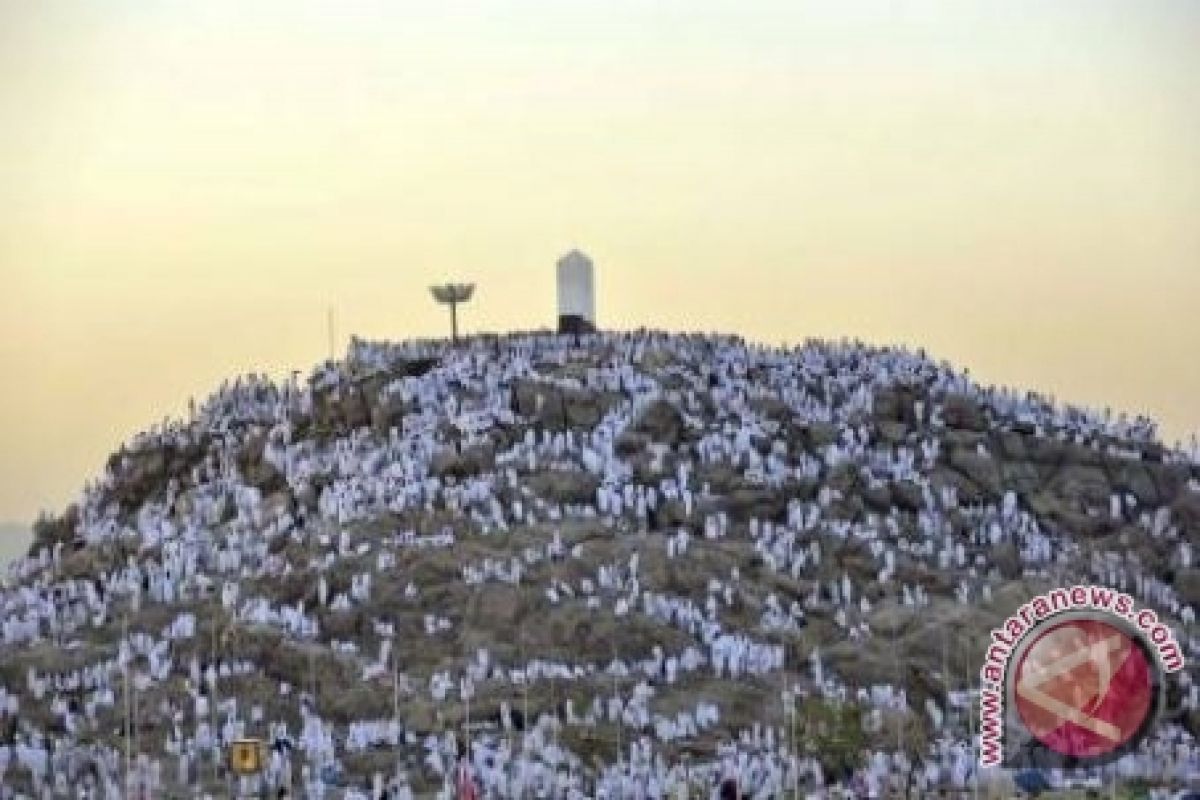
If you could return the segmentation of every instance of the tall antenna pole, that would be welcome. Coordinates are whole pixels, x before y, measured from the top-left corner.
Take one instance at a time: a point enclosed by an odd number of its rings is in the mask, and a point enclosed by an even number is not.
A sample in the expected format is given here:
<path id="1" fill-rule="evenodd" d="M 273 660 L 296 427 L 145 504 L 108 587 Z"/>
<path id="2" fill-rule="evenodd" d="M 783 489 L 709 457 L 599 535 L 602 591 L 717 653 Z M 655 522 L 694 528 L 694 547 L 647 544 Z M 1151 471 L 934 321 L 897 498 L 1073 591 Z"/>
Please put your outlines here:
<path id="1" fill-rule="evenodd" d="M 458 340 L 457 306 L 462 303 L 466 303 L 472 298 L 475 286 L 470 283 L 446 283 L 446 284 L 431 286 L 430 291 L 436 302 L 449 307 L 451 319 L 451 333 L 452 343 L 457 344 Z"/>

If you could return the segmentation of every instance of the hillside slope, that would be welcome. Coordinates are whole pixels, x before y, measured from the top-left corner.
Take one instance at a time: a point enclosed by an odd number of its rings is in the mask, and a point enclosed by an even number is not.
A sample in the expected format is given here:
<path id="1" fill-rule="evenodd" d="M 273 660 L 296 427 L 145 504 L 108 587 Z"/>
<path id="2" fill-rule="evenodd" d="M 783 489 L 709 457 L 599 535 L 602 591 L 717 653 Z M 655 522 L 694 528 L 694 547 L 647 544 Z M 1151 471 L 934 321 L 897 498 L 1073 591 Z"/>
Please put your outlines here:
<path id="1" fill-rule="evenodd" d="M 1200 539 L 1200 469 L 1193 456 L 1161 445 L 1151 423 L 1055 406 L 1043 397 L 986 387 L 917 352 L 817 341 L 785 351 L 726 337 L 639 332 L 573 338 L 536 334 L 394 344 L 355 341 L 345 359 L 282 385 L 252 376 L 229 382 L 186 419 L 135 437 L 63 515 L 38 521 L 30 557 L 10 567 L 5 589 L 0 684 L 20 713 L 0 713 L 0 741 L 45 756 L 70 781 L 116 782 L 128 747 L 162 763 L 155 796 L 183 796 L 189 784 L 223 794 L 216 737 L 258 736 L 279 745 L 271 766 L 274 783 L 324 774 L 361 787 L 402 768 L 417 793 L 435 792 L 452 766 L 453 736 L 472 741 L 476 772 L 487 786 L 541 786 L 548 796 L 634 796 L 634 783 L 665 791 L 688 768 L 699 782 L 732 770 L 763 797 L 782 783 L 941 787 L 959 793 L 974 780 L 969 698 L 989 629 L 1040 590 L 1080 580 L 1124 587 L 1171 624 L 1194 666 L 1200 570 L 1190 550 Z M 1159 737 L 1145 742 L 1138 768 L 1153 782 L 1181 784 L 1160 753 L 1168 740 L 1194 751 L 1200 723 L 1195 694 L 1173 681 Z M 31 770 L 12 765 L 3 782 L 28 786 Z M 792 715 L 783 693 L 801 697 Z"/>

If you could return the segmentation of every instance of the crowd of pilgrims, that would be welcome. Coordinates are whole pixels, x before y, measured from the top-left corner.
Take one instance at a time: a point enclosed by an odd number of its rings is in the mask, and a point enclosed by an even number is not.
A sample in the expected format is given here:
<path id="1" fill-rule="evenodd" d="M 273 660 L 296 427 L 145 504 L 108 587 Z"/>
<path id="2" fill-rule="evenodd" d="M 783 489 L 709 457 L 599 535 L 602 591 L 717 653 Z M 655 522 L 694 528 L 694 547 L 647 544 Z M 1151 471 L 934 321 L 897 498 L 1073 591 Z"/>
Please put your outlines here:
<path id="1" fill-rule="evenodd" d="M 871 611 L 881 596 L 913 609 L 932 603 L 926 586 L 899 578 L 902 564 L 919 562 L 955 576 L 954 601 L 987 602 L 997 575 L 990 553 L 1001 544 L 1014 544 L 1026 576 L 1084 576 L 1127 591 L 1171 621 L 1189 660 L 1200 654 L 1193 609 L 1130 555 L 1110 551 L 1083 562 L 1071 537 L 1052 535 L 1011 491 L 996 503 L 962 503 L 954 488 L 933 485 L 926 474 L 938 461 L 944 412 L 936 399 L 952 393 L 976 400 L 999 429 L 1021 426 L 1038 436 L 1103 449 L 1112 458 L 1133 458 L 1158 435 L 1150 421 L 1061 406 L 1039 396 L 983 386 L 922 354 L 843 341 L 768 348 L 732 337 L 635 332 L 574 337 L 543 334 L 396 344 L 353 341 L 346 358 L 279 383 L 258 375 L 230 381 L 188 415 L 136 436 L 81 497 L 74 540 L 39 549 L 9 566 L 0 598 L 0 659 L 43 644 L 60 647 L 78 667 L 29 666 L 18 683 L 0 686 L 0 786 L 29 785 L 36 797 L 159 797 L 223 771 L 227 745 L 247 735 L 267 741 L 266 768 L 244 788 L 290 797 L 407 798 L 423 784 L 446 796 L 652 798 L 711 796 L 781 797 L 786 792 L 863 797 L 961 791 L 994 777 L 977 769 L 967 721 L 972 709 L 966 687 L 911 705 L 904 685 L 856 685 L 836 673 L 817 646 L 795 656 L 811 615 L 828 616 L 844 639 L 872 638 Z M 402 679 L 441 707 L 578 683 L 593 699 L 528 717 L 506 701 L 489 725 L 416 731 L 387 701 L 373 717 L 340 725 L 323 718 L 307 688 L 280 682 L 278 696 L 295 704 L 291 724 L 221 688 L 261 667 L 199 644 L 192 604 L 211 599 L 246 626 L 265 626 L 358 660 L 365 680 L 389 679 L 416 642 L 399 640 L 392 619 L 380 618 L 360 641 L 339 641 L 322 632 L 318 612 L 367 606 L 383 582 L 397 582 L 430 637 L 455 637 L 454 609 L 424 607 L 424 587 L 396 567 L 406 551 L 454 551 L 470 538 L 507 536 L 521 530 L 545 530 L 544 538 L 506 553 L 461 559 L 462 583 L 527 586 L 544 563 L 575 563 L 583 577 L 532 587 L 546 610 L 575 604 L 597 615 L 636 616 L 687 635 L 687 647 L 621 653 L 594 662 L 530 655 L 508 664 L 481 648 L 460 665 Z M 719 700 L 696 686 L 752 679 L 775 683 L 791 703 L 811 697 L 864 709 L 864 727 L 880 728 L 884 714 L 923 714 L 931 732 L 925 752 L 869 748 L 855 768 L 833 775 L 795 741 L 786 719 L 736 728 Z M 844 464 L 856 465 L 869 487 L 907 480 L 921 491 L 921 508 L 848 520 L 836 513 L 842 492 L 824 484 L 811 500 L 790 499 L 783 519 L 734 520 L 704 477 L 720 466 L 767 490 L 822 477 Z M 647 579 L 641 560 L 652 556 L 683 562 L 728 540 L 747 541 L 768 572 L 795 580 L 825 574 L 804 595 L 782 598 L 729 564 L 693 596 L 681 596 Z M 362 378 L 421 361 L 430 369 L 389 379 L 380 398 L 404 407 L 403 420 L 385 433 L 366 426 L 324 437 L 300 435 L 318 407 Z M 1121 777 L 1178 785 L 1200 779 L 1200 748 L 1182 728 L 1169 724 L 1116 764 Z M 518 380 L 613 398 L 592 427 L 533 425 L 514 400 Z M 130 513 L 114 499 L 125 465 L 157 448 L 206 447 L 186 475 L 174 476 Z M 915 447 L 882 443 L 862 420 L 879 390 L 898 385 L 925 387 L 914 411 L 924 435 Z M 648 408 L 664 401 L 675 407 L 692 435 L 688 450 L 652 442 L 646 469 L 636 470 L 616 443 Z M 132 754 L 100 721 L 123 720 L 129 695 L 154 698 L 170 729 L 160 749 Z M 1192 549 L 1167 508 L 1139 508 L 1133 496 L 1113 495 L 1108 512 L 1169 543 L 1178 564 L 1191 565 Z M 796 419 L 838 426 L 840 437 L 813 452 L 791 449 L 760 401 L 780 401 Z M 237 456 L 249 435 L 265 437 L 261 458 L 281 473 L 291 496 L 315 501 L 278 503 L 245 480 Z M 597 483 L 591 500 L 550 502 L 528 487 L 528 477 L 547 470 L 582 472 Z M 521 427 L 475 475 L 440 478 L 433 467 L 438 455 L 496 443 L 495 430 Z M 390 514 L 405 519 L 436 509 L 449 510 L 465 524 L 364 534 L 353 524 Z M 854 541 L 870 554 L 875 592 L 828 563 L 831 543 Z M 123 542 L 127 556 L 99 574 L 66 576 L 63 567 L 75 553 Z M 573 541 L 571 523 L 599 523 L 628 544 L 619 557 L 596 563 L 588 540 Z M 572 728 L 619 739 L 607 764 L 586 763 L 562 741 Z M 347 774 L 347 757 L 379 749 L 420 754 L 369 776 Z M 315 574 L 313 593 L 292 604 L 264 596 L 272 582 L 297 571 Z M 130 631 L 127 621 L 154 607 L 173 610 L 159 629 Z M 1200 710 L 1200 686 L 1186 669 L 1179 677 L 1185 709 Z M 675 745 L 696 740 L 713 742 L 711 755 L 686 760 Z M 1196 441 L 1166 451 L 1166 460 L 1197 463 Z M 333 587 L 328 576 L 345 563 L 357 565 L 348 587 Z M 668 504 L 682 511 L 668 527 L 658 523 Z M 756 627 L 732 624 L 745 609 L 753 609 Z M 950 515 L 968 520 L 968 536 L 956 535 Z M 102 631 L 114 632 L 108 648 L 92 643 Z"/>

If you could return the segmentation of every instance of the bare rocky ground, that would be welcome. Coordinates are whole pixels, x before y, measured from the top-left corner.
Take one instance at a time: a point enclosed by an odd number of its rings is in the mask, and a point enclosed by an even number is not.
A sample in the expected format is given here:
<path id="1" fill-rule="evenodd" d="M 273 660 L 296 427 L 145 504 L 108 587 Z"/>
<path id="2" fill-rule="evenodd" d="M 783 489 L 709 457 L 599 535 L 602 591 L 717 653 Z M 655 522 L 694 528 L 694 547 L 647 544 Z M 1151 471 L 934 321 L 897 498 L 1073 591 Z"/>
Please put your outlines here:
<path id="1" fill-rule="evenodd" d="M 133 608 L 123 599 L 102 628 L 81 627 L 66 640 L 0 650 L 0 684 L 22 693 L 29 668 L 52 674 L 114 658 L 122 627 L 155 635 L 183 610 L 199 615 L 198 635 L 175 649 L 176 662 L 185 665 L 192 654 L 250 660 L 256 672 L 222 682 L 220 692 L 299 727 L 296 699 L 279 695 L 279 682 L 314 691 L 320 716 L 336 725 L 393 714 L 392 675 L 364 683 L 362 669 L 379 647 L 373 621 L 393 621 L 402 676 L 398 707 L 405 726 L 422 733 L 462 726 L 467 710 L 454 693 L 440 706 L 429 698 L 429 678 L 440 669 L 457 673 L 483 647 L 504 666 L 540 659 L 596 664 L 649 658 L 656 645 L 671 653 L 697 642 L 689 634 L 636 613 L 617 618 L 610 603 L 590 612 L 579 599 L 550 604 L 544 594 L 552 579 L 576 586 L 603 565 L 639 556 L 641 589 L 704 601 L 708 581 L 740 573 L 735 602 L 719 612 L 723 628 L 786 647 L 785 669 L 769 675 L 719 680 L 706 669 L 657 686 L 653 709 L 663 714 L 711 697 L 722 709 L 719 727 L 665 748 L 672 759 L 713 757 L 717 743 L 758 722 L 795 730 L 799 747 L 813 749 L 823 707 L 802 705 L 799 720 L 788 719 L 780 700 L 781 686 L 799 685 L 814 693 L 810 656 L 818 647 L 828 670 L 848 686 L 903 685 L 912 712 L 887 715 L 877 733 L 854 732 L 856 750 L 902 748 L 919 758 L 938 734 L 923 709 L 927 697 L 946 709 L 948 691 L 969 690 L 981 665 L 987 632 L 1034 594 L 1067 582 L 1091 581 L 1092 554 L 1108 554 L 1171 587 L 1181 604 L 1200 605 L 1200 568 L 1180 564 L 1179 542 L 1200 543 L 1200 470 L 1160 445 L 1095 439 L 1077 441 L 1057 431 L 1033 431 L 967 394 L 939 394 L 923 385 L 876 386 L 871 410 L 831 423 L 805 421 L 774 393 L 765 371 L 745 377 L 758 387 L 755 412 L 777 430 L 772 439 L 756 437 L 753 446 L 765 455 L 778 439 L 790 463 L 808 457 L 821 464 L 816 477 L 767 488 L 732 463 L 701 465 L 696 480 L 709 483 L 711 495 L 686 515 L 680 503 L 664 503 L 654 520 L 582 518 L 515 525 L 505 534 L 482 535 L 467 518 L 445 507 L 382 514 L 340 525 L 317 511 L 318 488 L 297 492 L 263 456 L 263 431 L 247 426 L 237 431 L 240 473 L 272 509 L 308 519 L 303 535 L 277 536 L 270 546 L 291 564 L 291 574 L 244 580 L 241 594 L 316 608 L 318 537 L 348 529 L 352 542 L 372 544 L 369 554 L 342 558 L 326 573 L 332 595 L 348 589 L 353 574 L 370 570 L 387 534 L 405 528 L 429 534 L 450 526 L 458 538 L 449 549 L 397 549 L 395 567 L 377 574 L 369 601 L 345 611 L 318 610 L 321 632 L 315 643 L 292 639 L 278 629 L 240 621 L 215 599 Z M 962 509 L 949 513 L 954 539 L 988 564 L 974 576 L 902 554 L 890 582 L 878 583 L 879 564 L 864 541 L 831 534 L 827 526 L 838 521 L 881 528 L 888 516 L 899 524 L 885 539 L 918 538 L 917 517 L 924 503 L 921 487 L 910 481 L 868 481 L 863 463 L 829 464 L 828 450 L 851 427 L 865 431 L 872 449 L 883 451 L 937 441 L 940 455 L 920 475 L 932 491 L 955 486 Z M 517 421 L 488 430 L 483 441 L 457 448 L 448 429 L 429 471 L 448 482 L 491 474 L 500 454 L 527 435 L 590 430 L 627 399 L 619 393 L 566 388 L 547 382 L 604 365 L 604 348 L 582 347 L 564 364 L 547 364 L 510 387 Z M 433 358 L 426 364 L 412 360 L 362 374 L 336 393 L 317 393 L 312 413 L 297 424 L 298 438 L 327 443 L 361 430 L 380 437 L 412 412 L 384 390 L 394 380 L 439 367 Z M 616 449 L 643 484 L 671 475 L 678 460 L 695 460 L 699 438 L 723 424 L 714 407 L 695 417 L 665 394 L 621 433 Z M 179 480 L 185 499 L 191 468 L 220 445 L 203 438 L 189 448 L 153 448 L 114 456 L 111 501 L 126 519 Z M 785 522 L 789 501 L 815 502 L 823 486 L 841 492 L 805 540 L 821 542 L 822 563 L 798 576 L 769 570 L 749 533 L 750 519 Z M 1040 574 L 1030 571 L 1009 542 L 994 548 L 971 543 L 978 509 L 999 505 L 1010 491 L 1050 537 L 1071 545 L 1072 559 Z M 502 683 L 481 685 L 470 711 L 473 722 L 494 726 L 502 700 L 533 718 L 562 713 L 568 696 L 582 710 L 594 696 L 632 688 L 633 681 L 599 676 L 569 683 L 548 683 L 527 691 Z M 808 609 L 804 628 L 792 633 L 763 631 L 760 622 L 767 595 L 801 602 L 845 574 L 870 602 L 870 611 L 850 616 L 870 626 L 870 637 L 850 641 L 828 603 Z M 153 558 L 128 538 L 74 549 L 75 511 L 39 523 L 32 552 L 63 542 L 68 546 L 54 579 L 96 578 L 130 558 Z M 515 464 L 526 497 L 540 508 L 594 502 L 598 478 L 577 462 L 530 470 Z M 546 545 L 555 531 L 582 556 L 530 565 L 520 585 L 463 583 L 460 567 L 486 558 L 519 557 L 526 547 Z M 178 673 L 139 697 L 138 747 L 160 754 L 171 724 L 155 712 L 163 698 L 185 706 L 185 677 Z M 603 724 L 563 729 L 562 738 L 585 764 L 612 763 L 634 732 Z M 352 779 L 408 763 L 418 787 L 429 791 L 434 777 L 421 769 L 419 747 L 347 756 L 342 763 Z M 703 375 L 708 368 L 663 350 L 647 352 L 636 368 L 669 391 L 680 375 Z M 90 737 L 122 748 L 121 700 L 101 717 Z M 22 718 L 50 732 L 59 724 L 49 707 L 24 696 Z M 667 559 L 665 540 L 683 526 L 694 532 L 686 558 Z M 1200 736 L 1200 714 L 1185 714 L 1173 687 L 1167 717 Z M 1140 516 L 1168 508 L 1172 536 L 1151 537 Z M 705 539 L 703 516 L 724 512 L 731 521 L 727 537 Z M 451 632 L 427 637 L 422 619 L 430 612 L 450 619 Z M 904 606 L 899 588 L 923 586 L 931 601 L 924 607 Z M 1108 507 L 1113 494 L 1133 497 L 1137 509 L 1113 518 Z M 967 714 L 949 712 L 946 729 L 967 736 Z M 1160 608 L 1181 640 L 1197 633 Z M 335 653 L 332 640 L 356 642 L 359 655 Z M 963 604 L 955 590 L 969 580 L 974 599 Z M 219 541 L 235 523 L 231 517 L 210 532 Z M 659 470 L 652 465 L 652 444 L 667 454 Z M 422 590 L 416 602 L 402 594 L 410 581 Z M 940 409 L 940 424 L 914 409 Z"/>

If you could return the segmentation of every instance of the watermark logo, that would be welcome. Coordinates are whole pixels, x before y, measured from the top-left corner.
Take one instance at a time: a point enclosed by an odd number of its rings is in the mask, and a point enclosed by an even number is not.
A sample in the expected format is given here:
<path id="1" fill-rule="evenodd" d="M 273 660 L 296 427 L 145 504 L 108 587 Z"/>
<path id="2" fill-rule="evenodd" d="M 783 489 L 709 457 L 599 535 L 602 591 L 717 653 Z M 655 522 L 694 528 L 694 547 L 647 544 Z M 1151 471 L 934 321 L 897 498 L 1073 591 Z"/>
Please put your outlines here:
<path id="1" fill-rule="evenodd" d="M 1010 679 L 1016 712 L 1027 731 L 1047 748 L 1062 755 L 1082 759 L 1096 758 L 1114 752 L 1142 733 L 1154 710 L 1158 685 L 1153 658 L 1148 656 L 1138 639 L 1116 625 L 1096 619 L 1075 619 L 1053 624 L 1038 634 L 1016 664 Z"/>
<path id="2" fill-rule="evenodd" d="M 1027 603 L 992 634 L 981 676 L 980 707 L 980 764 L 986 766 L 1006 765 L 1077 766 L 1115 758 L 1133 747 L 1154 726 L 1165 695 L 1164 675 L 1183 668 L 1182 656 L 1172 634 L 1152 610 L 1137 610 L 1130 596 L 1106 588 L 1077 586 L 1052 591 Z"/>

